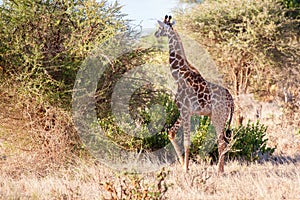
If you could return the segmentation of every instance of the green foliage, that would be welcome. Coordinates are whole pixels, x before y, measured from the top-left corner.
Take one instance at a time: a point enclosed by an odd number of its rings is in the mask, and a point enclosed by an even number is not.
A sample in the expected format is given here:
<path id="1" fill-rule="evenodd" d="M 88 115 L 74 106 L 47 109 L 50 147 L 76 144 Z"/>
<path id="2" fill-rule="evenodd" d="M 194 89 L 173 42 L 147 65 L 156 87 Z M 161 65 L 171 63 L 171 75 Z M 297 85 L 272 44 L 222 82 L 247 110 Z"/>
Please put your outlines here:
<path id="1" fill-rule="evenodd" d="M 143 138 L 143 144 L 144 148 L 154 150 L 159 149 L 163 147 L 169 143 L 168 135 L 167 134 L 166 130 L 172 126 L 176 121 L 179 116 L 179 112 L 177 108 L 177 107 L 169 94 L 165 93 L 165 91 L 160 91 L 153 97 L 155 98 L 151 98 L 151 102 L 148 102 L 148 105 L 146 105 L 148 109 L 144 109 L 141 113 L 141 117 L 144 122 L 144 126 L 148 126 L 149 130 L 154 130 L 159 133 L 152 136 Z M 156 106 L 160 105 L 163 110 L 150 110 L 151 105 L 156 105 Z M 163 125 L 162 129 L 158 129 L 158 126 L 161 125 L 162 123 Z M 154 121 L 157 124 L 153 124 Z M 164 113 L 166 114 L 161 114 Z"/>
<path id="2" fill-rule="evenodd" d="M 283 0 L 283 4 L 288 8 L 300 8 L 300 1 L 298 0 Z"/>
<path id="3" fill-rule="evenodd" d="M 248 161 L 255 161 L 262 157 L 262 156 L 267 155 L 267 156 L 272 155 L 276 148 L 268 147 L 267 146 L 268 138 L 267 140 L 266 135 L 267 127 L 257 121 L 258 122 L 251 124 L 249 121 L 246 126 L 242 126 L 242 125 L 239 127 L 234 129 L 233 134 L 234 132 L 234 138 L 233 138 L 235 141 L 233 145 L 228 154 L 229 157 L 233 159 L 242 159 Z"/>
<path id="4" fill-rule="evenodd" d="M 286 16 L 289 17 L 293 18 L 294 19 L 298 19 L 299 21 L 300 17 L 300 0 L 283 0 L 282 3 L 288 10 L 286 13 Z"/>
<path id="5" fill-rule="evenodd" d="M 130 135 L 125 131 L 124 131 L 123 127 L 119 127 L 114 118 L 115 117 L 110 116 L 103 118 L 99 119 L 99 125 L 104 129 L 107 136 L 116 143 L 124 148 L 131 150 L 137 150 L 154 151 L 163 147 L 169 143 L 168 136 L 166 130 L 172 126 L 178 118 L 179 114 L 178 110 L 174 102 L 169 94 L 164 91 L 160 91 L 153 88 L 144 87 L 136 91 L 136 93 L 132 97 L 130 105 L 131 120 L 134 121 L 138 128 L 134 136 Z"/>
<path id="6" fill-rule="evenodd" d="M 25 89 L 30 94 L 34 94 L 41 97 L 46 96 L 57 105 L 58 101 L 70 102 L 70 92 L 72 88 L 78 68 L 88 53 L 100 44 L 118 33 L 127 29 L 127 21 L 122 20 L 124 15 L 120 12 L 121 7 L 117 4 L 110 5 L 105 1 L 83 0 L 52 0 L 8 0 L 3 2 L 0 8 L 0 13 L 1 17 L 0 24 L 1 27 L 0 36 L 1 45 L 0 50 L 0 64 L 4 69 L 4 73 L 21 82 Z"/>
<path id="7" fill-rule="evenodd" d="M 155 49 L 149 48 L 144 49 L 139 49 L 123 55 L 113 64 L 115 69 L 108 68 L 100 79 L 97 86 L 98 88 L 96 94 L 97 98 L 97 102 L 96 106 L 99 125 L 102 127 L 109 139 L 121 147 L 126 149 L 135 151 L 138 150 L 153 151 L 161 148 L 168 144 L 169 142 L 166 130 L 171 127 L 177 119 L 179 115 L 178 109 L 173 100 L 169 90 L 167 91 L 158 86 L 151 83 L 145 85 L 142 77 L 140 80 L 138 73 L 134 75 L 130 81 L 131 86 L 134 87 L 134 83 L 138 85 L 136 90 L 130 95 L 130 99 L 128 103 L 129 116 L 125 117 L 131 121 L 127 124 L 128 120 L 121 120 L 125 123 L 122 125 L 118 124 L 111 110 L 112 94 L 119 80 L 123 77 L 125 73 L 136 67 L 145 65 L 146 63 L 156 65 L 160 64 L 168 58 L 161 59 L 164 55 L 163 55 Z M 135 125 L 126 130 L 126 128 L 131 122 Z M 128 132 L 134 130 L 134 133 L 129 134 Z M 121 94 L 119 98 L 123 98 Z"/>
<path id="8" fill-rule="evenodd" d="M 219 1 L 207 0 L 202 3 L 196 5 L 193 9 L 185 10 L 179 10 L 174 19 L 176 19 L 179 31 L 184 32 L 190 35 L 207 48 L 222 73 L 226 74 L 225 79 L 231 89 L 237 95 L 249 92 L 255 92 L 261 95 L 268 95 L 268 91 L 271 84 L 286 84 L 285 80 L 291 78 L 291 74 L 287 74 L 289 70 L 299 69 L 300 58 L 299 41 L 300 32 L 299 25 L 299 20 L 291 18 L 285 14 L 291 10 L 284 7 L 279 1 L 273 0 L 261 0 L 255 1 L 241 0 L 229 0 Z M 299 73 L 293 73 L 293 80 L 297 80 L 294 84 L 300 84 Z"/>
<path id="9" fill-rule="evenodd" d="M 192 157 L 195 157 L 192 155 L 198 155 L 203 158 L 214 148 L 216 139 L 215 135 L 215 131 L 211 123 L 210 119 L 206 116 L 204 117 L 193 117 L 192 119 L 192 123 L 190 124 L 194 124 L 198 123 L 196 127 L 195 128 L 195 133 L 192 135 L 191 140 L 192 146 L 191 144 L 191 149 L 190 149 Z"/>
<path id="10" fill-rule="evenodd" d="M 267 147 L 267 142 L 266 133 L 267 127 L 266 127 L 258 122 L 254 123 L 248 122 L 246 126 L 241 125 L 241 126 L 232 130 L 233 138 L 229 142 L 229 146 L 227 156 L 230 159 L 235 159 L 248 161 L 252 162 L 257 160 L 263 156 L 270 156 L 275 150 L 275 148 Z M 194 158 L 200 155 L 203 159 L 209 155 L 215 161 L 218 157 L 218 152 L 216 142 L 216 137 L 212 137 L 211 135 L 216 133 L 209 128 L 211 127 L 210 120 L 205 117 L 200 119 L 199 128 L 196 132 L 192 139 L 192 143 L 191 154 Z M 213 146 L 209 146 L 209 148 L 205 147 L 205 144 L 213 144 Z"/>

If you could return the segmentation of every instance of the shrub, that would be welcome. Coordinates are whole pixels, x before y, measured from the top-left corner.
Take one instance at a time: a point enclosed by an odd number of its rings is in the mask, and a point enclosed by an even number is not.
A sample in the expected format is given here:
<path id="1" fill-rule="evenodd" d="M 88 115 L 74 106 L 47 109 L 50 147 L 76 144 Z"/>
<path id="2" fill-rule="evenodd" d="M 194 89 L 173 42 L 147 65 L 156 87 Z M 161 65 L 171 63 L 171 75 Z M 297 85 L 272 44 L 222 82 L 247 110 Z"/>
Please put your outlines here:
<path id="1" fill-rule="evenodd" d="M 119 32 L 127 30 L 127 21 L 123 20 L 123 15 L 120 11 L 121 7 L 116 3 L 112 5 L 103 0 L 98 2 L 93 0 L 81 1 L 73 0 L 69 1 L 53 0 L 8 0 L 3 2 L 0 7 L 0 13 L 1 17 L 0 22 L 0 45 L 0 66 L 4 68 L 4 73 L 17 81 L 19 81 L 28 95 L 34 95 L 41 98 L 48 96 L 47 100 L 52 102 L 56 105 L 61 101 L 69 104 L 71 95 L 70 95 L 78 68 L 89 52 L 106 40 L 114 36 Z"/>
<path id="2" fill-rule="evenodd" d="M 216 140 L 215 131 L 211 123 L 210 119 L 206 116 L 204 117 L 192 117 L 192 123 L 190 124 L 197 124 L 195 128 L 194 134 L 192 134 L 191 141 L 191 149 L 190 149 L 192 157 L 198 155 L 203 158 L 207 156 L 214 148 L 215 150 L 215 142 Z"/>
<path id="3" fill-rule="evenodd" d="M 166 182 L 166 178 L 169 173 L 163 169 L 156 175 L 155 184 L 150 184 L 145 182 L 143 177 L 141 177 L 135 174 L 134 175 L 126 174 L 122 176 L 118 176 L 118 182 L 111 182 L 99 183 L 105 190 L 110 197 L 110 199 L 135 199 L 156 200 L 165 199 L 165 195 L 168 190 L 172 185 Z"/>
<path id="4" fill-rule="evenodd" d="M 179 112 L 174 102 L 169 94 L 164 91 L 157 90 L 151 87 L 150 88 L 146 87 L 147 88 L 141 88 L 134 93 L 131 99 L 130 106 L 130 117 L 138 127 L 137 131 L 134 136 L 129 134 L 116 124 L 115 118 L 112 116 L 108 116 L 103 118 L 99 118 L 99 125 L 104 129 L 106 134 L 109 138 L 123 147 L 127 149 L 134 150 L 140 149 L 148 151 L 154 151 L 163 147 L 170 142 L 168 138 L 167 131 L 175 122 L 179 116 Z M 160 106 L 158 112 L 154 106 Z"/>
<path id="5" fill-rule="evenodd" d="M 245 126 L 241 125 L 240 127 L 234 129 L 234 132 L 233 130 L 234 135 L 233 140 L 236 140 L 235 141 L 232 147 L 229 151 L 228 153 L 228 157 L 232 159 L 240 159 L 248 161 L 254 161 L 258 160 L 264 156 L 267 156 L 272 155 L 276 148 L 270 147 L 267 146 L 268 138 L 267 140 L 266 135 L 267 127 L 257 121 L 256 123 L 252 123 L 248 122 Z"/>
<path id="6" fill-rule="evenodd" d="M 190 35 L 201 44 L 205 46 L 219 67 L 220 71 L 225 74 L 225 80 L 229 87 L 237 96 L 249 92 L 253 92 L 263 97 L 269 95 L 270 87 L 275 85 L 278 87 L 292 87 L 299 88 L 300 82 L 298 73 L 300 60 L 299 41 L 300 32 L 299 25 L 299 21 L 295 18 L 289 17 L 288 12 L 293 12 L 299 10 L 285 7 L 280 0 L 261 0 L 255 1 L 241 0 L 230 0 L 218 1 L 206 0 L 190 9 L 186 10 L 179 10 L 175 17 L 177 21 L 179 31 Z M 286 4 L 296 6 L 296 1 L 290 0 L 285 0 Z M 293 96 L 297 97 L 297 92 L 293 92 Z M 286 80 L 293 80 L 288 83 Z"/>
<path id="7" fill-rule="evenodd" d="M 298 0 L 284 0 L 282 1 L 284 5 L 288 8 L 299 8 L 300 6 L 300 1 Z M 298 15 L 299 17 L 299 14 Z"/>
<path id="8" fill-rule="evenodd" d="M 227 158 L 232 159 L 243 160 L 252 162 L 264 157 L 265 156 L 270 156 L 275 150 L 275 148 L 269 147 L 267 145 L 268 140 L 266 137 L 266 133 L 267 127 L 261 124 L 257 121 L 256 123 L 252 123 L 248 122 L 245 126 L 241 125 L 238 127 L 233 129 L 231 133 L 233 137 L 229 142 L 227 152 Z M 202 158 L 209 156 L 213 160 L 217 160 L 218 156 L 218 152 L 216 142 L 216 136 L 212 136 L 215 134 L 211 127 L 209 119 L 205 117 L 201 118 L 199 127 L 200 127 L 192 139 L 192 145 L 191 154 L 195 159 L 199 154 Z M 213 145 L 208 147 L 207 144 Z"/>

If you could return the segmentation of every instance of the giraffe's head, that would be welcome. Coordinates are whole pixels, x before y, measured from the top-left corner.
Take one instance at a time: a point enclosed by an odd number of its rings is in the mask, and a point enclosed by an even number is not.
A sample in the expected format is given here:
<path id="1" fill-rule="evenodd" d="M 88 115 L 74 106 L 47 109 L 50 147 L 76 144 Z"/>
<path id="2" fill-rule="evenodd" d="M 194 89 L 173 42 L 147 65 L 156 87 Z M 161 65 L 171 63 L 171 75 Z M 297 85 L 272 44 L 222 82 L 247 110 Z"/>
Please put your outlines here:
<path id="1" fill-rule="evenodd" d="M 171 24 L 171 21 L 172 17 L 167 15 L 166 14 L 164 21 L 165 22 L 162 22 L 158 20 L 159 28 L 155 33 L 155 35 L 157 38 L 163 36 L 167 36 L 170 32 L 171 31 L 173 30 L 173 26 L 175 23 L 175 22 L 174 20 Z"/>

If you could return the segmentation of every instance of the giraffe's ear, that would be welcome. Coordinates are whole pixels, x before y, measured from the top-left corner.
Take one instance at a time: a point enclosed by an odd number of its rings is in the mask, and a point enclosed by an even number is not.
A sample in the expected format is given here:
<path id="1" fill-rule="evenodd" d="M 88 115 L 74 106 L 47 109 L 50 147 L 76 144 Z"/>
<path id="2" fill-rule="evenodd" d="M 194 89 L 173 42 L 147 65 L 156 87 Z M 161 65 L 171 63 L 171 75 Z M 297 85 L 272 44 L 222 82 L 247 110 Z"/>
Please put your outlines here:
<path id="1" fill-rule="evenodd" d="M 173 27 L 176 23 L 176 22 L 174 19 L 173 22 L 171 24 Z"/>
<path id="2" fill-rule="evenodd" d="M 164 23 L 159 20 L 157 21 L 159 25 L 159 26 L 163 28 L 165 24 L 166 23 Z"/>

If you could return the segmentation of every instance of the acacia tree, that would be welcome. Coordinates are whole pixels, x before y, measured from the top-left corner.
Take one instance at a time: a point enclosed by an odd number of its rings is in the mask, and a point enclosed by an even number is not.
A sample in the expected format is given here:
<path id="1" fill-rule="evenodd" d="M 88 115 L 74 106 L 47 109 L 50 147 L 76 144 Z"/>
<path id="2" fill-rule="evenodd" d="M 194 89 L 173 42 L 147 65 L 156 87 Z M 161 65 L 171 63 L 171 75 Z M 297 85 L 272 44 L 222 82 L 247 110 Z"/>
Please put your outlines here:
<path id="1" fill-rule="evenodd" d="M 180 31 L 186 32 L 192 36 L 208 50 L 222 73 L 225 74 L 225 82 L 237 98 L 241 95 L 248 93 L 254 93 L 256 96 L 268 101 L 279 100 L 285 104 L 289 103 L 293 114 L 295 110 L 300 108 L 299 102 L 300 98 L 299 88 L 300 86 L 300 33 L 299 8 L 296 1 L 288 0 L 259 0 L 255 1 L 241 0 L 226 0 L 222 1 L 206 0 L 187 11 L 178 11 L 176 18 L 178 22 Z"/>
<path id="2" fill-rule="evenodd" d="M 1 43 L 0 54 L 0 65 L 4 69 L 4 73 L 14 79 L 19 80 L 26 89 L 32 92 L 50 94 L 53 100 L 60 99 L 71 95 L 64 95 L 66 91 L 71 89 L 79 66 L 88 53 L 104 41 L 120 32 L 128 30 L 128 21 L 123 19 L 124 14 L 120 13 L 121 6 L 116 3 L 110 4 L 105 0 L 100 1 L 88 0 L 4 0 L 0 8 L 0 39 Z"/>
<path id="3" fill-rule="evenodd" d="M 202 3 L 197 5 L 192 9 L 187 12 L 180 10 L 176 17 L 181 31 L 186 31 L 207 48 L 220 68 L 223 73 L 227 74 L 226 81 L 237 96 L 247 92 L 255 92 L 261 95 L 268 95 L 269 88 L 275 84 L 281 85 L 280 81 L 287 76 L 286 72 L 295 69 L 299 70 L 300 56 L 299 41 L 300 31 L 299 27 L 300 23 L 297 17 L 291 17 L 287 14 L 290 10 L 282 1 L 270 0 L 264 0 L 252 1 L 244 0 L 240 1 L 234 0 L 217 1 L 207 0 Z"/>

